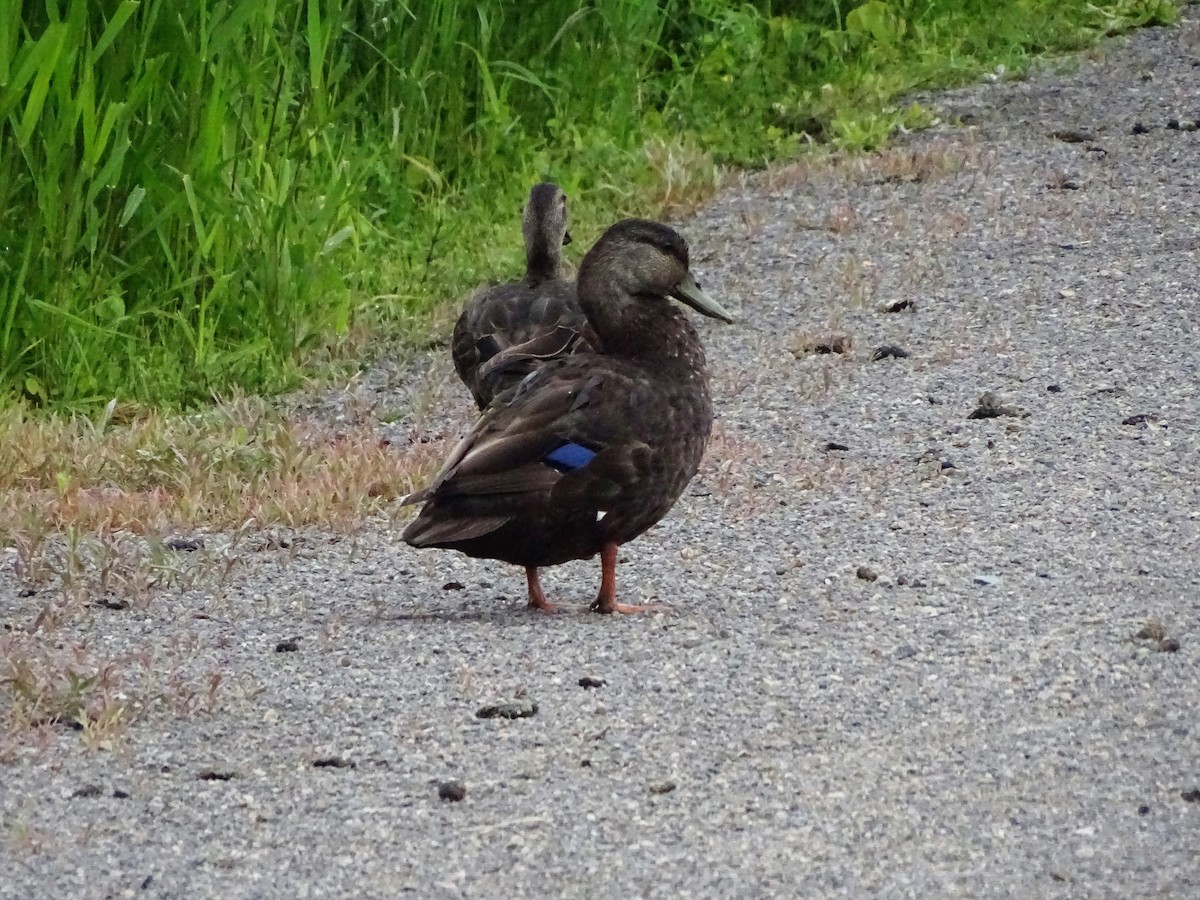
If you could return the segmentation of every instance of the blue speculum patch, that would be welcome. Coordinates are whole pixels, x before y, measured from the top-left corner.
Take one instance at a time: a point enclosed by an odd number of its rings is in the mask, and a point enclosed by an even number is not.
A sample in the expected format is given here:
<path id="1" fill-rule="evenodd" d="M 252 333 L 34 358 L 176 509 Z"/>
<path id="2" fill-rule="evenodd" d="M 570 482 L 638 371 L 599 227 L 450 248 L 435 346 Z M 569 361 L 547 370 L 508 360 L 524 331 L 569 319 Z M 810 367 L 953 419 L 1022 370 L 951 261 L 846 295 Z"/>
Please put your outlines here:
<path id="1" fill-rule="evenodd" d="M 596 456 L 595 452 L 581 445 L 574 443 L 566 443 L 544 457 L 545 461 L 556 469 L 565 472 L 574 471 L 588 464 Z"/>

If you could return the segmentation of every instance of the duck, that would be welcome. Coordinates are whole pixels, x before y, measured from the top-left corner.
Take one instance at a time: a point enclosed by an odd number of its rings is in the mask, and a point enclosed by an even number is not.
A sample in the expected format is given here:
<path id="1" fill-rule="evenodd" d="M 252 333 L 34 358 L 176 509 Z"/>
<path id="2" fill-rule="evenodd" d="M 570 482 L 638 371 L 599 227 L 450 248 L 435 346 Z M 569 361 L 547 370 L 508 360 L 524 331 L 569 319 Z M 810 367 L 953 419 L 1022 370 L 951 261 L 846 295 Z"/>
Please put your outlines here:
<path id="1" fill-rule="evenodd" d="M 522 225 L 526 262 L 525 274 L 520 281 L 503 284 L 480 292 L 469 301 L 455 324 L 451 344 L 452 360 L 460 378 L 482 411 L 499 395 L 511 389 L 542 362 L 577 352 L 594 352 L 599 343 L 578 303 L 575 284 L 567 277 L 560 248 L 571 243 L 565 194 L 559 185 L 546 181 L 533 186 L 523 212 Z"/>
<path id="2" fill-rule="evenodd" d="M 404 498 L 401 504 L 424 504 L 401 536 L 412 547 L 452 549 L 472 557 L 498 560 L 524 567 L 530 608 L 546 612 L 556 611 L 540 586 L 539 569 L 573 560 L 601 556 L 600 588 L 590 608 L 599 613 L 634 613 L 655 607 L 617 602 L 616 571 L 618 548 L 651 528 L 667 514 L 698 470 L 711 430 L 713 415 L 706 356 L 696 328 L 676 300 L 704 316 L 730 323 L 734 318 L 699 286 L 690 269 L 688 244 L 669 226 L 642 219 L 625 219 L 609 227 L 584 257 L 577 275 L 577 300 L 602 347 L 546 360 L 488 406 L 427 485 Z"/>

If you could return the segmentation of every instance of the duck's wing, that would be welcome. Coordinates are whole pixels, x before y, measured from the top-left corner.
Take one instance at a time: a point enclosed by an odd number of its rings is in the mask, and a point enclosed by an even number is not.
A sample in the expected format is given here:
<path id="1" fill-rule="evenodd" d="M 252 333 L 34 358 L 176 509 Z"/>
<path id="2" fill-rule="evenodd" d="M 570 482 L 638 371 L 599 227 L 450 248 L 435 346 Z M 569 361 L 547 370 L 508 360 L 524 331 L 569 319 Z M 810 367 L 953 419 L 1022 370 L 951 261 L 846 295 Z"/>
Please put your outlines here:
<path id="1" fill-rule="evenodd" d="M 482 408 L 546 361 L 580 352 L 596 352 L 599 348 L 599 342 L 577 302 L 574 283 L 555 280 L 532 289 L 519 285 L 508 285 L 488 291 L 470 303 L 456 325 L 452 347 L 456 369 Z"/>
<path id="2" fill-rule="evenodd" d="M 427 506 L 405 532 L 404 539 L 421 545 L 449 539 L 461 540 L 489 532 L 534 508 L 562 510 L 564 504 L 576 508 L 601 510 L 634 487 L 651 465 L 652 450 L 632 435 L 627 414 L 631 378 L 602 357 L 575 357 L 551 363 L 528 376 L 516 389 L 496 401 L 448 457 L 441 470 L 425 488 L 406 497 L 403 503 L 427 502 Z"/>
<path id="3" fill-rule="evenodd" d="M 509 283 L 485 289 L 469 300 L 456 322 L 452 335 L 451 352 L 456 372 L 471 392 L 480 408 L 486 407 L 493 397 L 493 392 L 479 382 L 479 366 L 510 342 L 507 337 L 519 323 L 522 309 L 527 308 L 535 296 L 530 289 L 518 283 Z"/>

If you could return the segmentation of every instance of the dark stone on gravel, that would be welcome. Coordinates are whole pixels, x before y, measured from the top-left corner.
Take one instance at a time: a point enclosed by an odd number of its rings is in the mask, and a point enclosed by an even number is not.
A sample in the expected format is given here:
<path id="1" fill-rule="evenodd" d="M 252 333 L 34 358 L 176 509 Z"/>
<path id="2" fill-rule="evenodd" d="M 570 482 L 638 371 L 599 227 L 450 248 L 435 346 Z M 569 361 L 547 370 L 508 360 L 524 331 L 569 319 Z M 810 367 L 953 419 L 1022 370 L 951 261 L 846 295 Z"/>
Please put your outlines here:
<path id="1" fill-rule="evenodd" d="M 458 590 L 464 590 L 465 586 L 461 582 L 455 581 L 449 581 L 444 584 L 442 589 L 445 591 Z"/>
<path id="2" fill-rule="evenodd" d="M 1135 122 L 1130 131 L 1131 135 L 1142 135 L 1150 133 L 1151 128 L 1140 122 Z"/>
<path id="3" fill-rule="evenodd" d="M 856 571 L 857 578 L 870 582 L 876 581 L 879 577 L 877 572 L 867 566 L 863 565 L 858 567 Z"/>
<path id="4" fill-rule="evenodd" d="M 947 470 L 956 469 L 957 467 L 954 463 L 949 460 L 943 460 L 940 464 L 940 470 L 944 471 Z"/>
<path id="5" fill-rule="evenodd" d="M 512 719 L 527 718 L 536 715 L 538 708 L 536 703 L 526 700 L 511 702 L 487 705 L 476 711 L 476 718 L 486 719 L 499 718 Z"/>
<path id="6" fill-rule="evenodd" d="M 825 452 L 842 451 L 849 451 L 850 447 L 841 443 L 833 442 L 827 442 L 824 448 Z"/>
<path id="7" fill-rule="evenodd" d="M 894 358 L 898 359 L 907 358 L 911 355 L 907 350 L 895 345 L 883 345 L 872 352 L 871 361 L 877 361 L 889 358 Z"/>
<path id="8" fill-rule="evenodd" d="M 1029 413 L 1015 406 L 1004 404 L 996 393 L 988 391 L 979 398 L 977 407 L 967 418 L 971 420 L 1005 417 L 1027 417 Z"/>
<path id="9" fill-rule="evenodd" d="M 1187 790 L 1181 791 L 1180 797 L 1187 802 L 1200 802 L 1200 787 Z"/>
<path id="10" fill-rule="evenodd" d="M 648 792 L 652 795 L 662 795 L 673 792 L 677 786 L 674 782 L 670 781 L 654 784 L 648 786 Z"/>
<path id="11" fill-rule="evenodd" d="M 1146 805 L 1139 806 L 1137 811 L 1139 815 L 1144 816 L 1150 813 L 1150 806 Z"/>
<path id="12" fill-rule="evenodd" d="M 356 768 L 357 764 L 352 760 L 345 757 L 337 756 L 332 756 L 315 759 L 311 765 L 315 768 Z"/>
<path id="13" fill-rule="evenodd" d="M 885 305 L 881 310 L 886 313 L 896 313 L 908 310 L 915 310 L 915 302 L 907 299 L 903 299 Z"/>
<path id="14" fill-rule="evenodd" d="M 38 593 L 37 589 L 30 587 L 26 587 L 19 590 L 17 596 L 20 598 L 26 598 L 34 596 Z"/>
<path id="15" fill-rule="evenodd" d="M 106 598 L 102 598 L 92 602 L 91 606 L 117 611 L 123 611 L 129 609 L 130 605 L 129 601 L 122 599 Z"/>
<path id="16" fill-rule="evenodd" d="M 1046 390 L 1051 393 L 1059 393 L 1062 391 L 1062 387 L 1057 384 L 1051 384 L 1047 386 Z"/>
<path id="17" fill-rule="evenodd" d="M 197 780 L 208 781 L 229 781 L 236 778 L 236 773 L 229 771 L 204 770 L 197 775 Z"/>
<path id="18" fill-rule="evenodd" d="M 293 652 L 297 652 L 299 649 L 299 644 L 298 639 L 294 638 L 278 642 L 274 648 L 276 653 Z"/>
<path id="19" fill-rule="evenodd" d="M 200 540 L 191 538 L 181 538 L 177 537 L 168 539 L 164 542 L 164 546 L 169 550 L 181 552 L 194 552 L 199 550 L 203 545 Z"/>
<path id="20" fill-rule="evenodd" d="M 1165 652 L 1172 653 L 1180 651 L 1181 645 L 1177 639 L 1169 638 L 1168 639 L 1161 641 L 1158 646 L 1159 652 Z"/>
<path id="21" fill-rule="evenodd" d="M 1140 426 L 1145 427 L 1158 421 L 1159 419 L 1158 415 L 1154 413 L 1145 413 L 1130 416 L 1121 421 L 1123 425 L 1132 426 Z"/>
<path id="22" fill-rule="evenodd" d="M 101 796 L 103 792 L 101 788 L 94 784 L 86 784 L 76 789 L 71 795 L 71 799 L 84 799 L 93 798 Z"/>
<path id="23" fill-rule="evenodd" d="M 442 801 L 458 802 L 463 800 L 467 793 L 465 785 L 457 781 L 447 781 L 439 783 L 438 788 L 438 796 Z"/>
<path id="24" fill-rule="evenodd" d="M 129 799 L 131 795 L 127 792 L 119 788 L 115 788 L 112 793 L 112 797 L 116 799 Z"/>
<path id="25" fill-rule="evenodd" d="M 606 685 L 606 681 L 600 678 L 591 676 L 584 676 L 579 679 L 578 684 L 585 689 L 594 689 L 602 687 Z"/>
<path id="26" fill-rule="evenodd" d="M 312 767 L 315 769 L 355 769 L 359 767 L 359 764 L 343 756 L 324 756 L 312 761 Z"/>
<path id="27" fill-rule="evenodd" d="M 1134 635 L 1135 639 L 1157 641 L 1163 641 L 1166 637 L 1165 627 L 1158 620 L 1150 620 Z"/>

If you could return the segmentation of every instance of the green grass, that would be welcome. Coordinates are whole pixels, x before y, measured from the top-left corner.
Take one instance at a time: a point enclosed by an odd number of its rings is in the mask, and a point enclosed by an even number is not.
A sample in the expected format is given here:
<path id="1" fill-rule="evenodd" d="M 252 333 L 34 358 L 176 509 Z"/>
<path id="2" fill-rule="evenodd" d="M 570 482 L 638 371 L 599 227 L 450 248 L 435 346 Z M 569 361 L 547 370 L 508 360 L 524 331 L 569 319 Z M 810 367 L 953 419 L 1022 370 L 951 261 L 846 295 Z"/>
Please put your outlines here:
<path id="1" fill-rule="evenodd" d="M 97 407 L 112 399 L 170 406 L 191 406 L 236 388 L 266 393 L 289 384 L 316 360 L 345 355 L 380 337 L 403 335 L 435 304 L 455 298 L 483 279 L 511 277 L 520 265 L 518 208 L 531 181 L 551 177 L 567 189 L 581 249 L 606 221 L 696 199 L 711 187 L 715 164 L 757 165 L 796 155 L 815 141 L 853 150 L 877 147 L 900 125 L 922 125 L 924 112 L 896 100 L 912 88 L 964 82 L 1000 63 L 1019 74 L 1037 54 L 1084 47 L 1104 34 L 1175 18 L 1171 0 L 912 0 L 736 2 L 732 0 L 545 0 L 534 15 L 506 2 L 277 0 L 260 3 L 144 0 L 45 0 L 7 3 L 0 10 L 0 395 L 51 408 Z"/>

